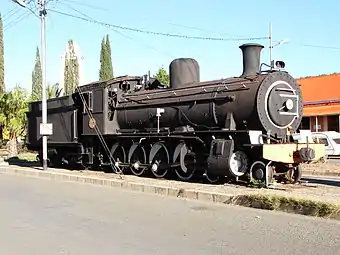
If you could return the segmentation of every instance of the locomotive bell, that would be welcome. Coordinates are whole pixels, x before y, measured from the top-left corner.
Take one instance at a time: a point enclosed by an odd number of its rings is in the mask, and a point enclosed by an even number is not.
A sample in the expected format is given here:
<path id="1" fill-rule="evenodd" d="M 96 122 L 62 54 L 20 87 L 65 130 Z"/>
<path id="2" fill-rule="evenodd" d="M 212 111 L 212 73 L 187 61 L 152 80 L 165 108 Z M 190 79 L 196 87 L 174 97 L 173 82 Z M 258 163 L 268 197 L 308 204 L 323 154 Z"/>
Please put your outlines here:
<path id="1" fill-rule="evenodd" d="M 260 62 L 260 55 L 261 51 L 264 47 L 264 46 L 260 44 L 256 44 L 251 43 L 247 44 L 244 44 L 238 47 L 242 50 L 243 58 L 243 72 L 241 76 L 242 77 L 251 76 L 255 75 L 259 72 Z"/>

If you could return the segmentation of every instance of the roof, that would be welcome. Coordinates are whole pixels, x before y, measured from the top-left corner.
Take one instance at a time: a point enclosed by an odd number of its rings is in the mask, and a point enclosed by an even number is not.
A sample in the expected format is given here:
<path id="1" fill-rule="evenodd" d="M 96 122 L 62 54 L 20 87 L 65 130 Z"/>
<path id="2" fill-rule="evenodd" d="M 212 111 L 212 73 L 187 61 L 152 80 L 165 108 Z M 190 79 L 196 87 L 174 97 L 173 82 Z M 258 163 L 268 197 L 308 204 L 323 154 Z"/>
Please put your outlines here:
<path id="1" fill-rule="evenodd" d="M 323 116 L 327 115 L 340 114 L 340 104 L 338 103 L 336 104 L 329 104 L 311 105 L 305 105 L 303 111 L 303 116 Z"/>
<path id="2" fill-rule="evenodd" d="M 337 99 L 340 99 L 340 74 L 336 73 L 337 74 L 322 75 L 318 76 L 308 77 L 297 79 L 297 82 L 301 85 L 303 100 L 304 102 L 325 101 Z"/>

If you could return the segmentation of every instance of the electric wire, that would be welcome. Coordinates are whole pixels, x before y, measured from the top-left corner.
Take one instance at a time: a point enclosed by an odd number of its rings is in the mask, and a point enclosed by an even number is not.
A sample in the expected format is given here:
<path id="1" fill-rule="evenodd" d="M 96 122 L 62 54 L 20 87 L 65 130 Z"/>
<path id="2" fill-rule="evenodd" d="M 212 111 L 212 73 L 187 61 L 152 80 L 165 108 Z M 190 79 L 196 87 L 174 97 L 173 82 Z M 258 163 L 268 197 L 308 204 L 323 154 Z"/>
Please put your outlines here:
<path id="1" fill-rule="evenodd" d="M 34 0 L 31 0 L 27 2 L 27 6 L 24 8 L 22 8 L 29 11 L 27 12 L 25 12 L 20 15 L 17 19 L 8 23 L 4 26 L 4 31 L 6 31 L 10 28 L 14 26 L 31 15 L 32 14 L 38 18 L 39 20 L 40 18 L 38 14 L 35 14 L 39 7 L 35 2 Z M 30 3 L 34 3 L 34 7 L 31 8 L 28 4 L 32 4 Z M 52 0 L 47 0 L 46 3 L 46 4 L 51 1 Z M 11 17 L 16 13 L 10 16 Z M 19 12 L 19 9 L 18 10 Z"/>
<path id="2" fill-rule="evenodd" d="M 11 14 L 14 15 L 11 13 L 17 9 L 18 11 L 18 6 L 14 6 L 14 8 L 13 8 L 4 14 L 0 16 L 3 18 L 3 19 L 7 17 L 7 15 Z"/>
<path id="3" fill-rule="evenodd" d="M 60 3 L 63 2 L 70 2 L 74 4 L 86 7 L 93 9 L 95 9 L 103 11 L 109 11 L 106 9 L 102 8 L 98 6 L 92 5 L 87 3 L 81 2 L 83 1 L 69 0 L 54 0 Z"/>
<path id="4" fill-rule="evenodd" d="M 25 11 L 27 12 L 22 13 L 19 17 L 16 18 L 18 19 L 13 20 L 8 23 L 4 25 L 4 31 L 7 31 L 8 29 L 13 27 L 20 22 L 28 17 L 33 13 L 29 12 Z"/>
<path id="5" fill-rule="evenodd" d="M 174 37 L 186 39 L 206 40 L 219 41 L 243 41 L 264 40 L 268 40 L 270 36 L 260 37 L 234 37 L 230 38 L 220 37 L 213 37 L 193 36 L 177 34 L 158 32 L 146 30 L 130 27 L 112 24 L 96 20 L 95 20 L 87 15 L 87 18 L 77 16 L 72 14 L 54 10 L 50 10 L 56 13 L 62 15 L 82 20 L 88 22 L 93 23 L 114 29 L 113 28 L 135 32 L 160 36 Z M 340 50 L 340 47 L 333 46 L 319 45 L 314 45 L 299 43 L 295 44 L 302 47 L 308 47 L 324 49 L 329 49 Z M 171 23 L 172 25 L 203 31 L 207 31 L 200 28 L 189 26 L 182 25 Z M 60 3 L 65 0 L 55 0 Z M 67 0 L 69 3 L 71 0 Z M 119 32 L 116 29 L 115 32 Z M 227 32 L 223 34 L 228 34 Z M 77 1 L 71 1 L 75 2 Z"/>
<path id="6" fill-rule="evenodd" d="M 211 33 L 231 36 L 232 37 L 236 37 L 243 38 L 241 37 L 247 38 L 251 36 L 238 35 L 234 35 L 229 33 L 224 32 L 222 33 L 215 31 L 211 31 L 211 30 L 189 25 L 186 25 L 175 23 L 171 21 L 170 21 L 165 22 L 169 25 L 173 26 L 187 29 L 192 30 L 198 31 Z M 63 2 L 63 3 L 68 2 L 72 2 L 70 3 L 77 4 L 83 6 L 88 7 L 92 9 L 96 9 L 107 12 L 112 12 L 111 10 L 102 8 L 96 5 L 91 5 L 87 4 L 74 0 L 54 0 L 60 3 Z M 147 19 L 147 16 L 143 18 L 143 19 Z M 154 19 L 152 19 L 152 22 L 154 22 Z"/>
<path id="7" fill-rule="evenodd" d="M 104 26 L 119 29 L 124 30 L 141 33 L 154 35 L 159 36 L 163 36 L 179 38 L 188 39 L 202 40 L 219 41 L 248 41 L 259 40 L 268 39 L 268 37 L 263 37 L 241 38 L 230 38 L 214 37 L 210 37 L 192 36 L 176 34 L 168 33 L 158 32 L 147 30 L 118 25 L 103 22 L 91 19 L 78 16 L 63 12 L 54 10 L 48 10 L 50 11 L 61 15 L 70 17 L 93 23 Z"/>
<path id="8" fill-rule="evenodd" d="M 114 32 L 120 35 L 133 41 L 134 42 L 141 44 L 145 47 L 149 48 L 159 53 L 160 52 L 165 55 L 172 58 L 176 58 L 171 54 L 163 51 L 161 51 L 153 46 L 140 41 L 141 40 L 136 40 L 133 38 L 119 31 L 118 30 L 111 27 L 108 29 L 110 29 Z M 77 12 L 87 18 L 90 19 L 95 22 L 96 20 L 91 17 L 88 15 L 74 8 L 68 4 L 64 3 L 65 2 L 60 2 L 60 0 L 56 0 L 61 4 L 64 5 L 69 8 L 76 12 Z"/>
<path id="9" fill-rule="evenodd" d="M 114 28 L 136 32 L 155 35 L 162 36 L 175 37 L 189 39 L 205 40 L 222 41 L 243 41 L 260 40 L 269 39 L 269 36 L 263 37 L 230 38 L 216 37 L 209 37 L 191 36 L 158 32 L 151 31 L 134 28 L 117 25 L 107 23 L 95 20 L 89 17 L 85 18 L 70 14 L 50 9 L 49 11 L 57 13 L 61 15 L 67 16 L 98 24 L 104 26 L 111 28 L 112 30 L 121 35 L 132 40 L 134 39 L 113 29 Z M 65 4 L 65 2 L 70 2 L 79 5 L 98 10 L 107 11 L 106 9 L 93 5 L 74 0 L 47 0 L 46 3 L 51 2 L 57 2 Z M 316 48 L 321 49 L 340 50 L 340 47 L 335 46 L 323 45 L 314 45 L 310 44 L 298 43 L 291 42 L 290 44 L 293 44 L 302 47 Z M 22 20 L 30 15 L 26 13 L 19 17 L 14 23 L 7 24 L 3 29 L 6 30 L 15 25 Z M 202 31 L 208 31 L 201 28 L 177 24 L 171 22 L 170 24 L 176 26 L 191 29 Z M 14 11 L 17 8 L 15 7 L 12 9 L 3 16 L 4 17 Z M 29 11 L 35 14 L 32 9 L 28 8 Z M 34 0 L 29 0 L 28 3 L 35 2 Z M 150 46 L 146 46 L 153 49 L 157 51 L 156 49 Z M 16 13 L 18 12 L 14 12 L 10 17 Z M 229 35 L 229 33 L 223 33 Z M 71 9 L 75 10 L 74 8 Z"/>

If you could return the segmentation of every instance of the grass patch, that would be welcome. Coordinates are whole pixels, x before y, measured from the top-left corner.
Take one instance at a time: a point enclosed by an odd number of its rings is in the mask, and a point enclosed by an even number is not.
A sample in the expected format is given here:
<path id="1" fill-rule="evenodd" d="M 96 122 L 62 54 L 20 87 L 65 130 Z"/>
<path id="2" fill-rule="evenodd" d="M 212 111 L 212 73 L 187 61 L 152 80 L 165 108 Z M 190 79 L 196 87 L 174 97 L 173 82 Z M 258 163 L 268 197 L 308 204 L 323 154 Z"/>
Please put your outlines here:
<path id="1" fill-rule="evenodd" d="M 243 195 L 237 196 L 233 198 L 232 204 L 255 208 L 262 209 L 280 211 L 311 216 L 326 218 L 330 218 L 340 220 L 340 205 L 322 201 L 318 201 L 307 199 L 301 199 L 290 197 L 281 196 L 273 195 L 269 195 L 251 194 L 249 195 Z"/>
<path id="2" fill-rule="evenodd" d="M 34 162 L 38 161 L 36 159 L 36 155 L 20 155 L 20 154 L 15 158 L 18 160 L 25 161 Z"/>
<path id="3" fill-rule="evenodd" d="M 9 157 L 4 159 L 4 161 L 8 163 L 10 165 L 15 165 L 29 167 L 35 166 L 39 166 L 40 165 L 38 161 L 37 162 L 36 157 L 37 156 L 28 154 L 20 155 L 20 154 L 17 156 Z"/>

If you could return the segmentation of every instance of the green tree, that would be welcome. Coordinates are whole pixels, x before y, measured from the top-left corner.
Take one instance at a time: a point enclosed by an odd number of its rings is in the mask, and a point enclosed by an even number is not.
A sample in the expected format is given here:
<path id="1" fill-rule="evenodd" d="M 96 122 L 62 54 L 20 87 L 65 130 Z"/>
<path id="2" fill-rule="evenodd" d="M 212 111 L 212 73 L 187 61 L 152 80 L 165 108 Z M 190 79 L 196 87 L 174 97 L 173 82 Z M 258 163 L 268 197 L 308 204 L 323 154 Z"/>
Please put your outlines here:
<path id="1" fill-rule="evenodd" d="M 101 43 L 100 60 L 99 80 L 101 81 L 104 80 L 108 80 L 114 78 L 112 63 L 111 53 L 111 49 L 109 37 L 107 34 L 106 37 L 103 38 Z"/>
<path id="2" fill-rule="evenodd" d="M 28 98 L 25 90 L 18 86 L 17 86 L 10 91 L 11 92 L 4 93 L 0 95 L 0 123 L 4 128 L 4 137 L 7 136 L 9 140 L 9 154 L 13 156 L 18 154 L 17 139 L 20 136 L 24 136 L 26 129 L 26 113 L 28 110 Z"/>
<path id="3" fill-rule="evenodd" d="M 74 91 L 79 85 L 79 64 L 78 59 L 75 53 L 74 45 L 72 40 L 68 40 L 68 51 L 65 56 L 65 60 L 64 79 L 64 91 L 65 95 L 68 95 L 74 92 Z"/>
<path id="4" fill-rule="evenodd" d="M 109 79 L 114 78 L 113 68 L 112 63 L 112 58 L 111 47 L 110 42 L 109 35 L 106 35 L 106 44 L 107 56 L 106 54 L 107 60 L 107 74 L 109 78 Z"/>
<path id="5" fill-rule="evenodd" d="M 33 101 L 36 101 L 41 100 L 42 96 L 42 68 L 39 50 L 39 49 L 37 46 L 36 53 L 36 57 L 34 69 L 32 72 L 32 91 L 31 96 Z"/>
<path id="6" fill-rule="evenodd" d="M 56 83 L 52 85 L 50 84 L 48 84 L 46 90 L 46 95 L 47 99 L 55 98 L 58 97 L 59 91 L 60 93 L 59 87 L 59 83 Z"/>
<path id="7" fill-rule="evenodd" d="M 170 83 L 170 79 L 169 75 L 166 70 L 162 67 L 161 67 L 154 76 L 154 78 L 155 78 L 160 82 L 165 85 L 168 85 L 168 87 Z"/>
<path id="8" fill-rule="evenodd" d="M 4 48 L 3 31 L 3 24 L 1 14 L 0 15 L 0 93 L 6 92 L 5 91 L 5 83 L 4 78 L 5 74 L 4 69 Z"/>

